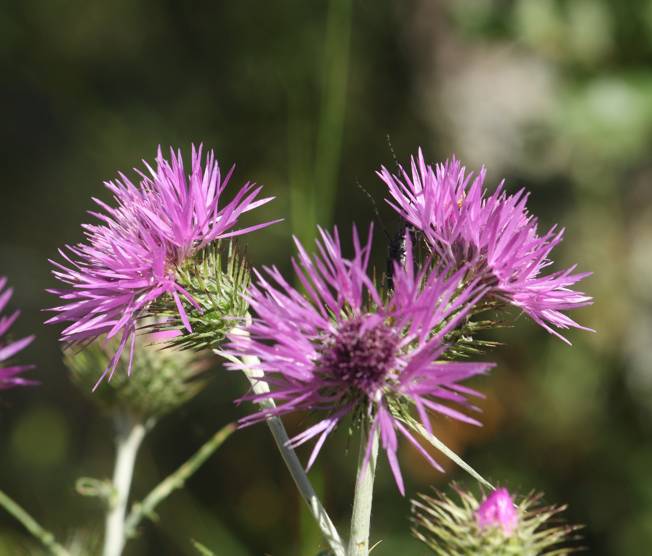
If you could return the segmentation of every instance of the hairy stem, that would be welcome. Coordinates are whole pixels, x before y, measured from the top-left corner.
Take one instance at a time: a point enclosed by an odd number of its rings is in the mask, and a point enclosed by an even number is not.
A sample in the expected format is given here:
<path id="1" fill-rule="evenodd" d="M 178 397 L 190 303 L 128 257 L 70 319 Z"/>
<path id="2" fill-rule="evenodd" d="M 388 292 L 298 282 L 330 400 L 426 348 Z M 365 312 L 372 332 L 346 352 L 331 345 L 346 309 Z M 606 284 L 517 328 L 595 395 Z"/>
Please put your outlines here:
<path id="1" fill-rule="evenodd" d="M 7 496 L 4 492 L 0 491 L 0 505 L 11 515 L 17 520 L 39 541 L 55 556 L 70 556 L 70 553 L 61 545 L 56 541 L 53 534 L 45 529 L 36 522 L 34 518 L 25 511 L 22 507 Z"/>
<path id="2" fill-rule="evenodd" d="M 230 423 L 219 430 L 205 443 L 198 450 L 195 454 L 175 471 L 169 475 L 161 482 L 140 502 L 135 503 L 125 522 L 125 533 L 128 538 L 135 535 L 137 527 L 144 517 L 153 517 L 156 506 L 175 490 L 183 487 L 186 480 L 196 472 L 199 468 L 224 442 L 236 429 L 236 424 Z"/>
<path id="3" fill-rule="evenodd" d="M 362 431 L 361 436 L 352 515 L 350 537 L 347 556 L 367 556 L 369 552 L 369 543 L 373 490 L 379 444 L 378 431 L 376 430 L 371 441 L 371 447 L 368 460 L 366 461 L 368 442 L 369 436 Z"/>
<path id="4" fill-rule="evenodd" d="M 103 556 L 121 556 L 125 541 L 125 515 L 137 452 L 143 440 L 147 430 L 145 425 L 126 413 L 121 413 L 114 416 L 116 432 L 116 455 L 113 479 L 114 496 L 112 498 L 105 522 L 105 534 L 103 552 Z"/>
<path id="5" fill-rule="evenodd" d="M 275 416 L 268 416 L 267 423 L 279 451 L 301 495 L 307 504 L 312 515 L 329 545 L 334 556 L 346 556 L 344 545 L 335 526 L 317 496 L 308 478 L 302 465 L 293 449 L 289 445 L 289 438 L 280 417 Z M 250 382 L 253 392 L 257 394 L 266 394 L 270 392 L 269 385 L 263 380 L 264 374 L 260 367 L 260 360 L 254 356 L 243 356 L 242 360 L 244 373 Z M 264 398 L 257 403 L 261 409 L 267 410 L 275 408 L 275 402 L 269 398 Z M 231 334 L 248 335 L 246 331 L 236 327 Z M 220 355 L 233 359 L 231 355 L 216 351 Z"/>

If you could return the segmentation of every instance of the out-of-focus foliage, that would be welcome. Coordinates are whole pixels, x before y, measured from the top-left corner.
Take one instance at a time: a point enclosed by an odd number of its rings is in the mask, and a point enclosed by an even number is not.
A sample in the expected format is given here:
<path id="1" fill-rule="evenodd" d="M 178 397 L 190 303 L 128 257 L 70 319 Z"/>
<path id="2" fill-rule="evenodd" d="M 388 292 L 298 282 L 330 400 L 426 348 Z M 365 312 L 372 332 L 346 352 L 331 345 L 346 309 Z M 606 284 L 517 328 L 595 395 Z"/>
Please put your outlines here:
<path id="1" fill-rule="evenodd" d="M 474 385 L 486 393 L 482 429 L 442 420 L 433 422 L 437 435 L 487 477 L 519 491 L 544 491 L 548 502 L 569 503 L 568 521 L 585 524 L 585 543 L 591 555 L 647 556 L 652 540 L 652 256 L 652 4 L 651 0 L 368 0 L 193 2 L 115 0 L 108 2 L 7 2 L 0 10 L 2 184 L 0 188 L 0 270 L 15 285 L 15 303 L 24 309 L 15 335 L 38 334 L 30 354 L 42 387 L 5 394 L 0 401 L 1 487 L 63 539 L 75 527 L 95 528 L 102 516 L 92 503 L 74 494 L 77 476 L 111 476 L 111 427 L 69 381 L 54 330 L 42 327 L 42 308 L 54 304 L 44 290 L 54 285 L 47 261 L 61 244 L 78 242 L 92 195 L 111 202 L 102 182 L 154 155 L 157 144 L 188 147 L 193 140 L 214 148 L 223 166 L 237 161 L 236 184 L 252 178 L 278 199 L 255 212 L 258 219 L 285 217 L 287 221 L 246 238 L 251 265 L 274 264 L 289 271 L 290 233 L 309 239 L 315 223 L 364 226 L 376 212 L 357 182 L 375 199 L 382 218 L 376 233 L 377 266 L 385 269 L 385 230 L 392 236 L 399 224 L 382 202 L 383 188 L 372 172 L 382 163 L 393 166 L 393 152 L 402 163 L 421 145 L 431 161 L 457 154 L 471 169 L 488 166 L 488 184 L 505 176 L 510 192 L 523 185 L 532 191 L 531 206 L 545 229 L 557 221 L 567 228 L 567 238 L 554 256 L 560 267 L 574 263 L 595 273 L 584 285 L 597 303 L 573 316 L 598 333 L 573 332 L 571 349 L 521 318 L 486 338 L 506 345 L 483 355 L 500 365 Z M 264 426 L 237 431 L 230 443 L 160 509 L 160 520 L 128 547 L 127 556 L 196 554 L 190 538 L 233 556 L 267 554 L 302 556 L 319 552 L 319 535 L 305 513 Z M 203 392 L 151 431 L 135 473 L 134 499 L 143 495 L 221 425 L 246 414 L 230 402 L 248 388 L 241 376 L 220 371 Z M 409 501 L 398 498 L 385 465 L 379 467 L 371 541 L 383 540 L 373 554 L 422 555 L 424 547 L 409 535 Z M 322 459 L 310 474 L 343 531 L 350 513 L 356 450 L 349 450 L 344 430 L 324 447 Z M 408 493 L 458 476 L 452 465 L 448 475 L 437 474 L 408 446 L 401 446 Z M 32 542 L 11 519 L 0 513 L 0 554 L 34 554 Z M 303 430 L 302 416 L 288 421 L 289 432 Z"/>

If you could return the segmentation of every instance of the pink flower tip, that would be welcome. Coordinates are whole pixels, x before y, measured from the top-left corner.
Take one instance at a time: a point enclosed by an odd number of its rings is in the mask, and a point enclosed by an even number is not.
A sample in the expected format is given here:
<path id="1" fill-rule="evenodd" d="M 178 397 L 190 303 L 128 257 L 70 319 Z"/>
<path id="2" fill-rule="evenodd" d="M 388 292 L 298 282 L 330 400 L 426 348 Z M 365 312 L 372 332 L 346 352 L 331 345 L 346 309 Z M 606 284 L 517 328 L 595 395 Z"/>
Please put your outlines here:
<path id="1" fill-rule="evenodd" d="M 498 488 L 489 495 L 480 505 L 475 513 L 476 521 L 479 528 L 484 529 L 494 527 L 500 527 L 506 536 L 511 536 L 518 525 L 519 520 L 518 511 L 514 504 L 513 499 L 506 488 Z"/>

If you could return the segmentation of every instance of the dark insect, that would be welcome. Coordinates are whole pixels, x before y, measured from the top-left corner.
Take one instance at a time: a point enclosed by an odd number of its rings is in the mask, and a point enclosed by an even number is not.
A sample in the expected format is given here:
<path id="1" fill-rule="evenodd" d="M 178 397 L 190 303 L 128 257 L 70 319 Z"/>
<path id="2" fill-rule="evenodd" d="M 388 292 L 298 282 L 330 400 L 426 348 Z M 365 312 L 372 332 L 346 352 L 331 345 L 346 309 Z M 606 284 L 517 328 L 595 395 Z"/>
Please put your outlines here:
<path id="1" fill-rule="evenodd" d="M 393 283 L 394 267 L 397 262 L 402 266 L 405 261 L 405 257 L 406 233 L 410 232 L 410 227 L 406 222 L 401 223 L 399 230 L 393 234 L 390 233 L 385 225 L 375 200 L 369 192 L 361 185 L 359 181 L 356 181 L 358 188 L 369 198 L 380 226 L 388 242 L 387 259 L 384 277 L 385 286 L 389 292 L 395 287 Z"/>

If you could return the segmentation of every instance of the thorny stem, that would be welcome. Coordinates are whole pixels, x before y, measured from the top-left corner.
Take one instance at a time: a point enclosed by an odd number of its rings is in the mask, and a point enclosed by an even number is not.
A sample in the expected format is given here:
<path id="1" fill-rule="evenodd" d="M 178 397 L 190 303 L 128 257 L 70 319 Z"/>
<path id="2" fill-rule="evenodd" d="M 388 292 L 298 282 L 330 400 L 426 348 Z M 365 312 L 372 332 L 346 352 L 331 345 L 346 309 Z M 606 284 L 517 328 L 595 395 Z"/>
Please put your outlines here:
<path id="1" fill-rule="evenodd" d="M 36 522 L 33 517 L 26 512 L 22 507 L 7 496 L 4 492 L 0 491 L 0 505 L 11 515 L 17 520 L 38 540 L 55 556 L 70 556 L 70 553 L 61 545 L 56 541 L 53 534 L 45 529 Z"/>
<path id="2" fill-rule="evenodd" d="M 289 438 L 282 422 L 278 416 L 269 415 L 267 419 L 267 423 L 279 451 L 300 493 L 307 504 L 312 515 L 329 545 L 334 556 L 348 556 L 338 532 L 316 494 L 307 476 L 301 463 L 293 450 L 289 445 Z M 254 394 L 266 394 L 270 392 L 269 386 L 263 379 L 264 373 L 260 368 L 260 360 L 255 356 L 242 356 L 243 373 L 250 381 Z M 257 402 L 261 409 L 267 410 L 276 408 L 274 401 L 269 398 L 264 398 Z M 248 335 L 247 331 L 240 328 L 234 328 L 231 334 Z M 231 356 L 216 350 L 217 354 L 233 360 Z"/>
<path id="3" fill-rule="evenodd" d="M 137 452 L 146 434 L 147 428 L 144 424 L 125 413 L 117 413 L 114 417 L 116 432 L 116 455 L 113 481 L 114 495 L 111 499 L 105 522 L 105 534 L 103 552 L 103 556 L 121 556 L 125 541 L 125 515 Z"/>
<path id="4" fill-rule="evenodd" d="M 183 487 L 186 480 L 195 473 L 198 469 L 224 442 L 236 429 L 236 425 L 230 423 L 219 430 L 188 460 L 156 486 L 142 501 L 134 504 L 125 522 L 125 533 L 127 537 L 134 536 L 141 520 L 145 517 L 153 518 L 156 506 L 175 490 Z"/>
<path id="5" fill-rule="evenodd" d="M 365 432 L 361 432 L 360 445 L 352 515 L 350 537 L 347 556 L 367 556 L 369 552 L 369 543 L 373 490 L 379 444 L 378 429 L 373 434 L 368 461 L 365 463 L 369 438 Z"/>

